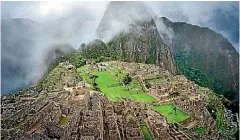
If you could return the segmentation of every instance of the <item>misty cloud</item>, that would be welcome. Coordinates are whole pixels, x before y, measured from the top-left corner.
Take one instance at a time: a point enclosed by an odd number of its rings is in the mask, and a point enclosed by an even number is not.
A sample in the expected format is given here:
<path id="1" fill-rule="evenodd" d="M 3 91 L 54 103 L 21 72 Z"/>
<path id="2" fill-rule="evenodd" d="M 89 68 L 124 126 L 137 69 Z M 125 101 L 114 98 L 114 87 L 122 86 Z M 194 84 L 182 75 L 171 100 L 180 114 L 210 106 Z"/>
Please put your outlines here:
<path id="1" fill-rule="evenodd" d="M 129 32 L 131 28 L 132 25 L 136 25 L 136 23 L 147 21 L 149 22 L 155 16 L 143 2 L 113 2 L 108 4 L 108 7 L 104 14 L 104 16 L 101 20 L 99 27 L 97 30 L 97 37 L 101 38 L 104 42 L 107 42 L 111 40 L 117 33 L 122 32 Z M 137 33 L 140 34 L 140 32 Z"/>
<path id="2" fill-rule="evenodd" d="M 239 27 L 238 29 L 239 21 L 239 2 L 144 2 L 157 16 L 162 17 L 166 17 L 172 21 L 175 22 L 179 21 L 201 26 L 208 27 L 214 30 L 219 33 L 227 33 L 223 35 L 228 38 L 228 40 L 234 44 L 238 43 L 239 37 L 238 38 Z M 96 38 L 95 31 L 100 21 L 109 2 L 69 2 L 63 1 L 61 2 L 2 2 L 2 18 L 28 18 L 34 21 L 39 22 L 47 22 L 74 15 L 82 16 L 83 24 L 84 28 L 81 29 L 82 37 L 76 38 L 81 40 L 76 42 L 90 41 L 92 38 Z M 112 21 L 118 27 L 123 25 L 115 22 L 117 21 Z M 44 9 L 49 9 L 48 12 L 44 12 Z M 138 16 L 142 18 L 142 14 Z M 135 14 L 134 17 L 138 17 Z"/>
<path id="3" fill-rule="evenodd" d="M 24 87 L 30 84 L 34 84 L 37 80 L 41 78 L 46 71 L 51 60 L 48 60 L 46 55 L 49 51 L 54 53 L 55 50 L 69 51 L 67 50 L 62 45 L 77 49 L 81 43 L 87 43 L 98 37 L 96 31 L 103 15 L 109 2 L 53 2 L 1 2 L 1 10 L 2 28 L 2 81 L 2 87 L 3 93 L 15 90 L 21 87 Z M 117 33 L 123 30 L 127 30 L 129 25 L 133 21 L 132 16 L 137 20 L 144 20 L 152 16 L 160 17 L 164 16 L 173 21 L 182 21 L 202 26 L 206 26 L 222 34 L 230 40 L 233 44 L 238 45 L 238 39 L 236 39 L 235 30 L 229 30 L 232 27 L 231 22 L 235 22 L 234 29 L 239 23 L 235 23 L 239 15 L 236 9 L 236 2 L 152 2 L 144 2 L 147 6 L 149 13 L 134 15 L 135 11 L 127 12 L 132 14 L 128 15 L 123 11 L 118 12 L 120 13 L 115 13 L 111 16 L 121 16 L 120 20 L 110 20 L 111 27 L 106 25 L 106 35 L 104 39 L 105 42 L 109 40 Z M 156 21 L 158 30 L 161 34 L 165 34 L 170 38 L 174 36 L 172 30 L 164 26 L 164 24 L 160 21 Z M 224 14 L 218 15 L 216 12 L 219 8 Z M 126 7 L 126 10 L 134 10 L 130 7 Z M 13 20 L 13 18 L 21 18 L 21 20 Z M 233 15 L 230 19 L 229 23 L 229 15 Z M 51 57 L 53 60 L 56 56 Z M 115 8 L 117 9 L 117 4 Z"/>
<path id="4" fill-rule="evenodd" d="M 217 32 L 218 33 L 223 33 L 223 37 L 224 35 L 232 44 L 238 51 L 239 49 L 239 2 L 145 2 L 148 6 L 152 8 L 155 13 L 159 16 L 163 17 L 167 17 L 169 19 L 174 22 L 186 22 L 190 24 L 197 25 L 203 27 L 207 27 Z"/>

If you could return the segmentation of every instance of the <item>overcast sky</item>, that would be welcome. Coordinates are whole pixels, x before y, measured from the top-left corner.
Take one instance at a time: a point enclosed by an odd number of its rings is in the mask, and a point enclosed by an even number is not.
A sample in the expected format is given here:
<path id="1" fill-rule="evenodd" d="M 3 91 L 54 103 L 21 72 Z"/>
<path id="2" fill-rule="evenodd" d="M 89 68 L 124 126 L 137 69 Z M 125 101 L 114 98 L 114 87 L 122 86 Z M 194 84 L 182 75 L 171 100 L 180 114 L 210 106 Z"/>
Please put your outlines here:
<path id="1" fill-rule="evenodd" d="M 36 22 L 31 22 L 28 20 L 16 20 L 19 21 L 25 21 L 23 22 L 13 22 L 17 24 L 12 24 L 12 22 L 4 21 L 2 23 L 3 28 L 1 42 L 2 52 L 1 56 L 4 67 L 1 71 L 6 73 L 1 78 L 4 85 L 1 89 L 3 93 L 15 91 L 20 88 L 26 87 L 38 81 L 48 69 L 46 62 L 45 54 L 56 44 L 66 43 L 75 48 L 79 47 L 81 43 L 87 43 L 97 38 L 96 34 L 96 30 L 109 2 L 68 2 L 64 1 L 38 2 L 1 2 L 1 19 L 22 18 L 30 19 Z M 151 11 L 156 15 L 160 17 L 166 17 L 174 22 L 184 22 L 209 28 L 221 34 L 227 38 L 238 51 L 239 37 L 239 2 L 144 2 Z M 113 29 L 122 28 L 123 24 L 116 24 Z M 137 14 L 133 16 L 142 17 L 143 15 Z M 140 8 L 136 3 L 132 5 Z M 122 14 L 119 16 L 127 16 L 129 15 Z M 133 18 L 125 18 L 130 20 Z M 29 28 L 32 31 L 28 31 Z"/>
<path id="2" fill-rule="evenodd" d="M 239 2 L 209 2 L 204 2 L 145 2 L 147 6 L 151 8 L 157 16 L 164 16 L 168 18 L 172 21 L 181 21 L 201 26 L 208 27 L 213 30 L 224 35 L 233 45 L 236 48 L 238 48 L 239 40 Z M 109 2 L 69 2 L 63 1 L 59 2 L 55 1 L 49 2 L 18 2 L 2 2 L 1 7 L 2 19 L 17 18 L 28 18 L 34 21 L 39 22 L 45 22 L 58 19 L 64 17 L 66 17 L 74 13 L 77 13 L 85 17 L 92 23 L 85 26 L 91 26 L 97 27 L 98 24 Z M 92 28 L 86 27 L 86 31 L 87 30 Z"/>

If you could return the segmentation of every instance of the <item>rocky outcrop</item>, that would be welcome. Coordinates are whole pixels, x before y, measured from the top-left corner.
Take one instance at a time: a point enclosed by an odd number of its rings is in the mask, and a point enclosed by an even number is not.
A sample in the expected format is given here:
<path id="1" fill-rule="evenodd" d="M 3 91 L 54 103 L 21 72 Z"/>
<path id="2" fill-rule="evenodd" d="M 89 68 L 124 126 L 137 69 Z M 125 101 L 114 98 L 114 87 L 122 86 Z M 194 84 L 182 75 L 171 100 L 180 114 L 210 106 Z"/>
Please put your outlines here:
<path id="1" fill-rule="evenodd" d="M 113 59 L 120 60 L 137 62 L 153 64 L 157 64 L 162 67 L 168 70 L 175 75 L 177 73 L 174 61 L 171 52 L 169 48 L 162 40 L 157 29 L 155 22 L 153 18 L 154 15 L 150 12 L 144 4 L 140 2 L 110 2 L 106 10 L 97 30 L 98 37 L 108 42 L 109 52 Z"/>

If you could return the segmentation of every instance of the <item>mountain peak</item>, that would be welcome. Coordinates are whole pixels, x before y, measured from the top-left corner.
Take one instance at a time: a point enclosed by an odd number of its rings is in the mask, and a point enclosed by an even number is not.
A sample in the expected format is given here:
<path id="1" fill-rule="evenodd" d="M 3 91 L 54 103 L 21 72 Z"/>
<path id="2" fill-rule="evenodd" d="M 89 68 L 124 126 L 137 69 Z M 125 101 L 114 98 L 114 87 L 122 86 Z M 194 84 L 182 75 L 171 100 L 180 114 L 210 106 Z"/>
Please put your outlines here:
<path id="1" fill-rule="evenodd" d="M 104 40 L 107 40 L 118 33 L 122 31 L 127 31 L 130 25 L 133 24 L 146 21 L 150 21 L 153 19 L 153 15 L 143 2 L 110 2 L 108 5 L 103 17 L 102 20 L 101 20 L 97 30 L 97 36 L 102 39 L 103 38 L 108 38 Z"/>

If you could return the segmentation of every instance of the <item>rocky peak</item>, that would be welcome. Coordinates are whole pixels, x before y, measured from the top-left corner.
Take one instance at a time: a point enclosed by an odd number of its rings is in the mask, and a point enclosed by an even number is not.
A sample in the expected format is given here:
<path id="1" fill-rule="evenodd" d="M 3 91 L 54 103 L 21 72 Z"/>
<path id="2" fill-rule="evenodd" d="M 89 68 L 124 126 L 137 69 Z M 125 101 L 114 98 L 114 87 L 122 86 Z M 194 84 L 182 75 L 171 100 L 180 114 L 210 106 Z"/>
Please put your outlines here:
<path id="1" fill-rule="evenodd" d="M 146 63 L 157 64 L 168 70 L 174 74 L 176 74 L 176 69 L 173 58 L 171 52 L 169 48 L 162 40 L 161 36 L 160 36 L 154 19 L 154 15 L 150 11 L 142 2 L 110 2 L 106 10 L 97 30 L 98 37 L 104 40 L 109 41 L 108 45 L 110 46 L 110 52 L 113 52 L 119 55 L 118 57 L 127 61 L 141 62 Z"/>
<path id="2" fill-rule="evenodd" d="M 111 39 L 113 36 L 120 32 L 124 31 L 128 31 L 129 28 L 131 28 L 130 25 L 145 21 L 151 21 L 152 19 L 152 15 L 144 4 L 145 3 L 139 2 L 110 2 L 104 14 L 103 18 L 102 18 L 97 30 L 97 34 L 99 38 L 103 38 L 108 41 L 109 37 Z"/>

